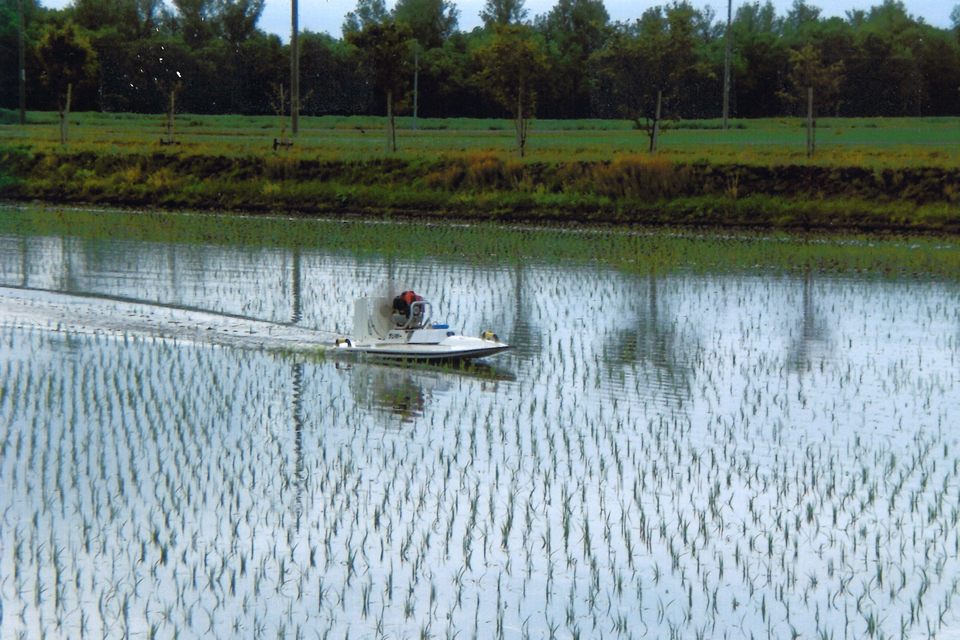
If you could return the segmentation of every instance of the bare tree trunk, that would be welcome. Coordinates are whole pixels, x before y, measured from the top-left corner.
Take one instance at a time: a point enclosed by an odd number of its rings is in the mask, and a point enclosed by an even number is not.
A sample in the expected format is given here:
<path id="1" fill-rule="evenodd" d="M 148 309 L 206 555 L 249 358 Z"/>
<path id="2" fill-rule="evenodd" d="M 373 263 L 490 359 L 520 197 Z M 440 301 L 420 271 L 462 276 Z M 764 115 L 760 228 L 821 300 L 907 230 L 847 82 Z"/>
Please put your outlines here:
<path id="1" fill-rule="evenodd" d="M 60 142 L 63 146 L 67 143 L 68 137 L 68 128 L 70 108 L 72 89 L 72 83 L 68 83 L 64 108 L 60 112 Z"/>
<path id="2" fill-rule="evenodd" d="M 388 135 L 388 150 L 392 152 L 396 152 L 396 138 L 394 122 L 394 117 L 392 107 L 392 90 L 387 90 L 387 109 L 388 125 L 387 129 Z"/>
<path id="3" fill-rule="evenodd" d="M 173 145 L 175 141 L 174 136 L 174 126 L 175 104 L 175 90 L 171 90 L 170 98 L 170 102 L 168 114 L 168 134 L 167 145 Z"/>
<path id="4" fill-rule="evenodd" d="M 813 115 L 813 88 L 808 86 L 807 93 L 808 102 L 807 121 L 807 157 L 812 157 L 815 149 L 815 123 Z"/>
<path id="5" fill-rule="evenodd" d="M 658 93 L 656 110 L 651 139 L 651 146 L 650 151 L 651 155 L 656 155 L 658 147 L 659 129 L 661 116 L 662 94 L 662 90 L 659 90 Z"/>
<path id="6" fill-rule="evenodd" d="M 524 155 L 525 135 L 524 126 L 523 111 L 522 88 L 518 92 L 518 99 L 515 126 L 517 138 L 517 149 L 518 155 L 522 158 Z"/>

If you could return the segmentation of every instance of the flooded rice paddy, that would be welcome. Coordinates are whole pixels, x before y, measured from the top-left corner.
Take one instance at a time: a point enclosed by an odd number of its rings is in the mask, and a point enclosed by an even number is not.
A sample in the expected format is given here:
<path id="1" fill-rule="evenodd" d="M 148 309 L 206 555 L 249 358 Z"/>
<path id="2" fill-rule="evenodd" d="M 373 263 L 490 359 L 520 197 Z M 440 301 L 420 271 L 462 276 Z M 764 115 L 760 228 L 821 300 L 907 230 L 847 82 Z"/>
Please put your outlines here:
<path id="1" fill-rule="evenodd" d="M 598 256 L 590 260 L 478 259 L 451 254 L 415 258 L 319 246 L 119 240 L 54 232 L 19 234 L 8 230 L 0 235 L 0 301 L 22 300 L 0 308 L 0 618 L 1 638 L 816 638 L 820 639 L 957 637 L 960 632 L 960 285 L 956 279 L 808 269 L 625 269 Z M 389 274 L 434 301 L 435 317 L 470 335 L 493 329 L 516 349 L 470 369 L 407 368 L 337 360 L 276 346 L 205 339 L 198 318 L 279 323 L 289 329 L 349 332 L 353 297 L 378 289 Z M 50 315 L 66 299 L 86 301 L 87 316 Z M 742 243 L 780 242 L 785 252 L 802 252 L 810 240 L 750 238 Z M 126 304 L 159 318 L 146 325 L 121 317 Z M 958 252 L 946 241 L 932 251 Z"/>

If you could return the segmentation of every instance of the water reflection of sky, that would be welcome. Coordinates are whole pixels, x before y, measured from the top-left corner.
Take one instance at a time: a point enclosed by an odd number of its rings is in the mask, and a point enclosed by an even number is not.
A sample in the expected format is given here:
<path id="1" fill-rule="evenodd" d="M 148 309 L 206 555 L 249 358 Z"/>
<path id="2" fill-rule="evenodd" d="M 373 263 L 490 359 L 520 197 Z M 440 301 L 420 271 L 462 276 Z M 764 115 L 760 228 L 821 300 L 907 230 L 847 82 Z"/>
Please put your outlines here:
<path id="1" fill-rule="evenodd" d="M 125 592 L 140 609 L 131 626 L 146 636 L 152 612 L 138 593 L 153 593 L 183 621 L 188 601 L 171 587 L 190 567 L 137 563 L 136 556 L 156 552 L 146 533 L 174 503 L 181 517 L 170 526 L 185 563 L 225 568 L 189 597 L 211 610 L 251 598 L 251 615 L 232 613 L 251 629 L 258 623 L 362 637 L 376 634 L 377 623 L 363 605 L 385 612 L 384 628 L 396 637 L 418 635 L 434 611 L 458 630 L 546 637 L 558 622 L 567 631 L 649 629 L 652 637 L 738 637 L 843 636 L 845 619 L 856 618 L 851 638 L 866 630 L 867 618 L 836 594 L 855 585 L 862 592 L 886 570 L 886 583 L 864 596 L 889 613 L 877 622 L 890 638 L 910 614 L 911 594 L 889 594 L 891 574 L 913 594 L 928 589 L 923 620 L 939 625 L 959 564 L 944 545 L 956 488 L 957 353 L 960 348 L 960 288 L 953 284 L 853 278 L 827 275 L 629 274 L 601 265 L 548 264 L 537 260 L 493 266 L 461 261 L 391 261 L 311 251 L 124 242 L 98 243 L 73 238 L 0 236 L 0 285 L 112 296 L 222 312 L 328 330 L 349 331 L 353 297 L 377 290 L 389 276 L 433 300 L 435 318 L 474 336 L 490 328 L 517 348 L 470 372 L 316 360 L 201 345 L 174 345 L 2 328 L 0 420 L 0 475 L 10 488 L 0 507 L 17 516 L 0 525 L 0 574 L 12 575 L 16 549 L 2 541 L 23 534 L 34 547 L 60 541 L 83 587 L 63 596 L 81 602 L 92 578 L 120 566 L 145 584 Z M 46 509 L 22 478 L 30 465 L 52 473 L 38 484 L 53 497 L 53 461 L 70 459 L 92 450 L 92 464 L 69 467 L 82 481 L 63 492 L 79 509 Z M 147 496 L 115 502 L 116 521 L 96 525 L 104 556 L 83 551 L 82 528 L 142 463 L 139 478 L 160 478 Z M 26 598 L 27 623 L 6 615 L 0 627 L 3 637 L 56 621 L 57 605 Z M 34 552 L 20 581 L 50 580 L 55 570 Z M 124 629 L 116 606 L 113 622 L 89 623 L 107 635 Z M 252 566 L 243 576 L 235 566 L 239 538 Z M 25 459 L 10 454 L 44 424 Z M 259 579 L 284 606 L 252 596 Z M 212 615 L 210 625 L 227 635 L 232 621 Z M 279 580 L 282 556 L 297 570 Z M 21 533 L 36 512 L 37 534 Z M 384 594 L 401 572 L 393 601 Z M 362 563 L 363 573 L 349 574 L 350 562 Z M 8 583 L 4 598 L 22 598 Z M 230 594 L 230 570 L 240 587 Z M 409 597 L 417 614 L 404 616 Z"/>

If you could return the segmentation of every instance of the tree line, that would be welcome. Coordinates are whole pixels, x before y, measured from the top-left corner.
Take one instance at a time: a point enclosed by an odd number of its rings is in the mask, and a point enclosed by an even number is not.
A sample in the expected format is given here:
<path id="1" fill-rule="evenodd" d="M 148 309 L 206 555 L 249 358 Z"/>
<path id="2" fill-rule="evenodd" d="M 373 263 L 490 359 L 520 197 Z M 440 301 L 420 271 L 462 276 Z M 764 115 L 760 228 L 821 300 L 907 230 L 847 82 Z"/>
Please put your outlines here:
<path id="1" fill-rule="evenodd" d="M 458 29 L 459 11 L 451 0 L 399 0 L 389 11 L 382 0 L 361 0 L 346 17 L 340 38 L 306 31 L 300 34 L 300 112 L 307 115 L 410 114 L 415 104 L 420 117 L 518 117 L 518 144 L 527 118 L 630 118 L 640 126 L 652 117 L 659 94 L 666 118 L 719 118 L 723 108 L 726 17 L 681 0 L 647 9 L 633 22 L 611 22 L 602 0 L 560 0 L 544 15 L 531 16 L 521 0 L 488 0 L 481 14 L 484 25 L 466 33 Z M 37 0 L 0 0 L 0 108 L 18 107 L 18 1 L 23 1 L 28 109 L 62 108 L 62 87 L 48 49 L 66 40 L 84 60 L 74 71 L 72 109 L 161 114 L 169 108 L 171 91 L 177 94 L 177 111 L 201 114 L 273 114 L 283 108 L 280 88 L 290 84 L 290 46 L 257 28 L 264 0 L 174 0 L 172 10 L 161 0 L 76 0 L 62 11 L 43 8 Z M 731 27 L 730 116 L 743 118 L 774 117 L 806 113 L 806 87 L 814 87 L 818 116 L 940 116 L 960 114 L 960 4 L 953 10 L 954 28 L 933 28 L 896 0 L 829 18 L 804 0 L 796 0 L 783 16 L 768 2 L 736 2 Z"/>

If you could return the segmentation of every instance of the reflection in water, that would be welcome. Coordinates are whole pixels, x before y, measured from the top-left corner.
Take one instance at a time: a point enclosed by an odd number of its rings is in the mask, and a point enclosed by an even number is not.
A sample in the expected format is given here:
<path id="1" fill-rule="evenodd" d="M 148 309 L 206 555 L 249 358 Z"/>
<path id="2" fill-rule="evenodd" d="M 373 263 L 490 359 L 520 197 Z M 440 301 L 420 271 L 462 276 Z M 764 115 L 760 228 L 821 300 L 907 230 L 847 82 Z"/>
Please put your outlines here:
<path id="1" fill-rule="evenodd" d="M 427 394 L 442 393 L 448 390 L 449 385 L 438 385 L 436 378 L 424 376 L 414 369 L 395 366 L 358 363 L 351 365 L 340 365 L 338 369 L 348 372 L 350 388 L 355 402 L 359 405 L 398 418 L 401 424 L 409 424 L 422 415 L 427 401 Z"/>
<path id="2" fill-rule="evenodd" d="M 481 390 L 496 392 L 499 382 L 512 382 L 516 380 L 513 374 L 482 363 L 464 363 L 448 366 L 416 365 L 356 362 L 352 363 L 338 363 L 337 369 L 349 375 L 349 385 L 355 403 L 372 411 L 398 419 L 401 424 L 413 423 L 422 416 L 432 400 L 445 394 L 455 387 L 460 379 L 469 378 L 491 381 L 490 386 L 481 386 Z"/>
<path id="3" fill-rule="evenodd" d="M 295 465 L 296 501 L 295 510 L 297 529 L 299 531 L 303 505 L 302 501 L 305 477 L 303 453 L 303 422 L 302 403 L 303 381 L 303 362 L 295 362 L 292 366 L 293 381 L 292 398 L 293 405 L 292 412 L 295 435 Z"/>
<path id="4" fill-rule="evenodd" d="M 802 320 L 799 332 L 793 339 L 788 349 L 788 366 L 791 371 L 801 372 L 809 369 L 811 357 L 821 347 L 825 346 L 829 340 L 829 332 L 825 322 L 816 316 L 816 309 L 813 301 L 811 272 L 807 272 L 804 276 L 803 285 Z"/>
<path id="5" fill-rule="evenodd" d="M 68 279 L 95 296 L 84 304 L 101 327 L 120 317 L 118 332 L 75 332 L 55 322 L 25 324 L 0 308 L 0 548 L 3 594 L 0 637 L 145 637 L 262 635 L 336 637 L 495 636 L 566 637 L 643 629 L 648 638 L 742 637 L 755 631 L 771 638 L 859 637 L 865 628 L 885 637 L 949 636 L 958 621 L 954 576 L 960 575 L 949 506 L 957 501 L 955 424 L 959 421 L 957 323 L 960 286 L 822 275 L 802 280 L 734 273 L 631 277 L 609 269 L 530 261 L 517 268 L 449 261 L 398 261 L 398 277 L 431 292 L 457 320 L 508 327 L 516 312 L 530 357 L 493 360 L 514 370 L 426 368 L 289 359 L 269 350 L 210 347 L 211 340 L 158 340 L 126 330 L 143 313 L 147 329 L 178 318 L 222 330 L 255 324 L 183 310 L 184 306 L 242 313 L 285 324 L 302 312 L 300 324 L 282 330 L 347 326 L 349 296 L 374 290 L 385 262 L 304 248 L 300 267 L 287 250 L 202 246 L 106 243 L 87 251 L 83 241 L 34 236 L 26 242 L 0 235 L 0 284 L 60 290 Z M 37 321 L 74 297 L 19 290 L 17 312 Z M 825 349 L 829 327 L 830 355 L 797 380 L 786 365 L 788 347 L 798 363 Z M 168 306 L 133 305 L 123 299 L 158 300 Z"/>
<path id="6" fill-rule="evenodd" d="M 301 290 L 301 273 L 300 262 L 301 264 L 300 250 L 298 245 L 294 245 L 292 252 L 292 303 L 293 309 L 291 323 L 296 325 L 302 318 L 301 306 L 302 295 Z"/>
<path id="7" fill-rule="evenodd" d="M 656 387 L 661 389 L 668 396 L 681 398 L 689 396 L 689 386 L 690 368 L 683 363 L 682 354 L 683 349 L 678 340 L 676 319 L 662 317 L 656 275 L 650 273 L 646 293 L 646 305 L 638 305 L 636 319 L 632 326 L 612 332 L 604 343 L 604 357 L 607 362 L 620 367 L 635 365 L 653 370 L 656 376 Z M 632 293 L 635 300 L 642 300 L 645 292 L 638 290 Z"/>
<path id="8" fill-rule="evenodd" d="M 533 315 L 532 309 L 524 300 L 524 265 L 523 261 L 517 261 L 515 271 L 514 294 L 514 318 L 512 335 L 506 340 L 513 345 L 513 352 L 518 360 L 524 361 L 538 355 L 542 352 L 542 336 L 530 319 Z"/>

